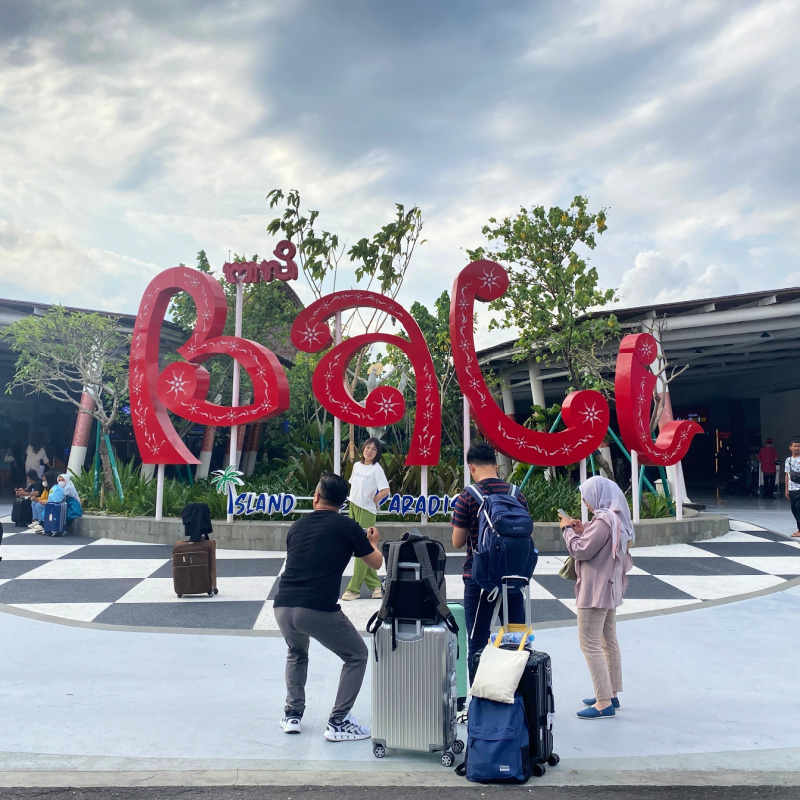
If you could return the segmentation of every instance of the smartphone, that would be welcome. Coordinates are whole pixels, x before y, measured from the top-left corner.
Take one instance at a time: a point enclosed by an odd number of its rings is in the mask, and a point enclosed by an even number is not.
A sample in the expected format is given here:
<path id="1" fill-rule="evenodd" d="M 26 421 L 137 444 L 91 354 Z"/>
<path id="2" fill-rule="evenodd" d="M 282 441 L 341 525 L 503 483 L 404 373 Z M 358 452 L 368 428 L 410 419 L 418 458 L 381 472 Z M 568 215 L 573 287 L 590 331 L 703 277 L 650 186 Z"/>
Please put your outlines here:
<path id="1" fill-rule="evenodd" d="M 563 509 L 559 508 L 557 511 L 558 515 L 563 518 L 569 518 L 569 516 Z"/>

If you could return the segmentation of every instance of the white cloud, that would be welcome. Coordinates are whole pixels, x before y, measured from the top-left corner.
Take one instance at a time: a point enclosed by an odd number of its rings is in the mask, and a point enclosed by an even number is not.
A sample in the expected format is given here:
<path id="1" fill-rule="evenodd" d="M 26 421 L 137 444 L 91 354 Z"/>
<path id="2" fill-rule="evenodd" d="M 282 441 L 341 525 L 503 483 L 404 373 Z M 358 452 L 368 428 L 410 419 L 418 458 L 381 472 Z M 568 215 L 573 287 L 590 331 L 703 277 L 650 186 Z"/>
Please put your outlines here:
<path id="1" fill-rule="evenodd" d="M 52 233 L 25 230 L 0 220 L 0 275 L 4 288 L 3 295 L 8 298 L 23 297 L 32 301 L 123 313 L 136 313 L 144 287 L 160 271 L 158 266 L 99 249 L 83 249 L 72 240 L 60 238 Z"/>
<path id="2" fill-rule="evenodd" d="M 695 269 L 686 258 L 675 262 L 655 251 L 639 252 L 636 258 L 634 267 L 624 273 L 619 291 L 621 308 L 712 297 L 718 295 L 730 295 L 741 291 L 736 275 L 725 265 L 713 264 Z"/>

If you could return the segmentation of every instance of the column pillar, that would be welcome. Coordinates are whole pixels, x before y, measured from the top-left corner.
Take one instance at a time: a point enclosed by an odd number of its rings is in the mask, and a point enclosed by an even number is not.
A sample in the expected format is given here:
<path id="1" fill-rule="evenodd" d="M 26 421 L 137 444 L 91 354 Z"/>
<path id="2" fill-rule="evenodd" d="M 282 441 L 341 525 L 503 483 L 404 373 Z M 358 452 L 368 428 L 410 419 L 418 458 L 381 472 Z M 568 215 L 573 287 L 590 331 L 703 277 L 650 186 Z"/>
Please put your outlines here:
<path id="1" fill-rule="evenodd" d="M 79 475 L 84 466 L 93 419 L 92 412 L 95 406 L 95 400 L 89 392 L 85 391 L 82 394 L 70 451 L 67 470 Z"/>
<path id="2" fill-rule="evenodd" d="M 527 363 L 531 387 L 532 400 L 533 404 L 537 405 L 543 408 L 545 407 L 545 399 L 540 367 L 533 357 L 529 357 Z"/>
<path id="3" fill-rule="evenodd" d="M 246 444 L 245 452 L 243 456 L 243 463 L 242 470 L 247 477 L 252 474 L 255 468 L 259 447 L 264 426 L 263 420 L 250 426 Z"/>
<path id="4" fill-rule="evenodd" d="M 200 480 L 208 478 L 216 430 L 216 426 L 205 426 L 199 457 L 199 462 L 196 466 L 195 475 L 195 480 Z"/>
<path id="5" fill-rule="evenodd" d="M 513 395 L 509 377 L 506 372 L 501 375 L 501 385 L 503 408 L 505 414 L 509 417 L 513 419 L 515 414 Z M 501 477 L 508 478 L 512 470 L 512 464 L 511 459 L 504 455 L 498 453 L 498 464 L 500 468 Z"/>

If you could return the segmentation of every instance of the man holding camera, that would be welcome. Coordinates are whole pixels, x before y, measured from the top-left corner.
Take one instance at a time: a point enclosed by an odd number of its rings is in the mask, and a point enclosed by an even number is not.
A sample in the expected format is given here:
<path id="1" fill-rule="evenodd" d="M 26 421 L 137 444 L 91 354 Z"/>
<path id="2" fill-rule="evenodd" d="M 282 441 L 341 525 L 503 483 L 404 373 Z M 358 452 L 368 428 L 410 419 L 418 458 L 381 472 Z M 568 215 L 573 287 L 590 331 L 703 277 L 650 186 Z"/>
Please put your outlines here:
<path id="1" fill-rule="evenodd" d="M 353 556 L 360 558 L 371 568 L 378 569 L 383 562 L 377 528 L 371 527 L 366 531 L 354 520 L 340 514 L 339 509 L 348 497 L 349 485 L 341 476 L 325 472 L 316 488 L 313 499 L 314 512 L 293 523 L 287 535 L 287 558 L 274 604 L 275 617 L 288 647 L 286 670 L 287 696 L 284 716 L 279 724 L 286 733 L 300 733 L 305 701 L 309 641 L 313 638 L 344 661 L 337 696 L 324 735 L 328 741 L 338 742 L 370 738 L 370 729 L 357 723 L 350 714 L 361 687 L 368 662 L 368 650 L 360 635 L 338 605 L 342 576 Z"/>

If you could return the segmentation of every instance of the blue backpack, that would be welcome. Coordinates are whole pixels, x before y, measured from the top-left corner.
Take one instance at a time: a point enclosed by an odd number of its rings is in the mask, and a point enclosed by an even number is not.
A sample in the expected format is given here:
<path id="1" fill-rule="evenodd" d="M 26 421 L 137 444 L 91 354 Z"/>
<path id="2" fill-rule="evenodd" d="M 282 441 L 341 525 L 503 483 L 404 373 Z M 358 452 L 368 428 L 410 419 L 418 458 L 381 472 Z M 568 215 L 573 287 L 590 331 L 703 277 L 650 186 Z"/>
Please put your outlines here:
<path id="1" fill-rule="evenodd" d="M 523 700 L 519 694 L 514 694 L 514 703 L 502 703 L 476 697 L 472 698 L 469 708 L 468 731 L 464 764 L 456 770 L 457 774 L 464 774 L 470 782 L 525 783 L 531 775 L 529 735 Z"/>
<path id="2" fill-rule="evenodd" d="M 503 577 L 510 575 L 522 576 L 529 579 L 532 575 L 538 559 L 538 553 L 532 541 L 533 523 L 530 515 L 519 499 L 519 489 L 511 484 L 508 493 L 484 495 L 476 485 L 471 485 L 467 488 L 480 503 L 478 515 L 478 540 L 473 552 L 472 577 L 480 587 L 494 596 L 500 589 Z"/>

